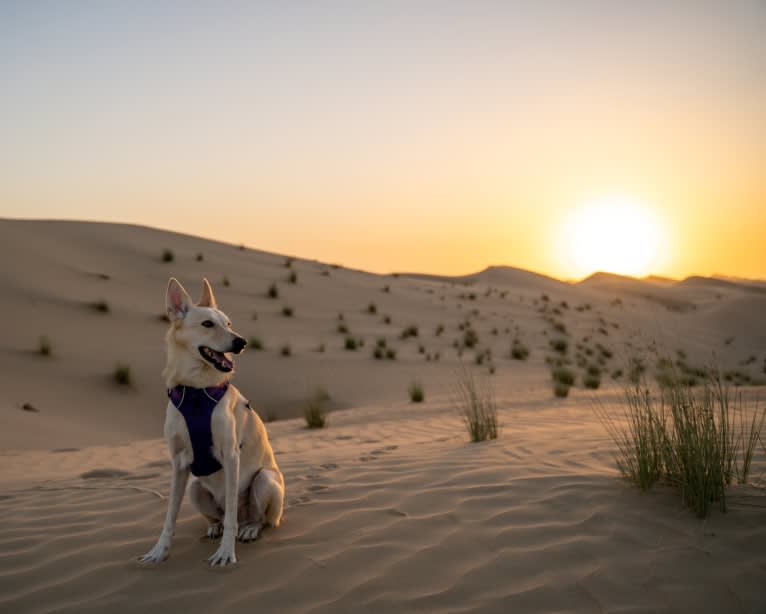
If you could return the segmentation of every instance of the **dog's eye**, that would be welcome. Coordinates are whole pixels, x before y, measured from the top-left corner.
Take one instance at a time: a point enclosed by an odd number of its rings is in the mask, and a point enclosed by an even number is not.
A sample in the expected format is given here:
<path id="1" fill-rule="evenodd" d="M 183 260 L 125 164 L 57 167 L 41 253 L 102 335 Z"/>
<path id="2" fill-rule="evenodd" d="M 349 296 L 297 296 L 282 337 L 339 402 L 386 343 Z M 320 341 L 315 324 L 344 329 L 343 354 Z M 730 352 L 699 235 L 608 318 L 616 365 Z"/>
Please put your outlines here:
<path id="1" fill-rule="evenodd" d="M 214 324 L 213 322 L 209 320 L 206 320 L 202 322 L 201 325 L 207 328 L 211 328 L 215 325 Z"/>

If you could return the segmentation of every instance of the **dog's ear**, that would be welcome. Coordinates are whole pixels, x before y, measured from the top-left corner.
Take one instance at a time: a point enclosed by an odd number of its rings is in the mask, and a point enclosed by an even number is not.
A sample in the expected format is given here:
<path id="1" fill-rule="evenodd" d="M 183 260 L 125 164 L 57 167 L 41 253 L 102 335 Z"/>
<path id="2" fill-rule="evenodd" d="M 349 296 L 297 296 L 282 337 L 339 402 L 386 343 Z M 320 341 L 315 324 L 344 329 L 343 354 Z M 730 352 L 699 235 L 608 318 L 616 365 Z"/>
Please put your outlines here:
<path id="1" fill-rule="evenodd" d="M 169 281 L 166 294 L 166 305 L 167 313 L 171 321 L 182 319 L 187 313 L 192 302 L 188 294 L 178 280 L 172 277 Z"/>
<path id="2" fill-rule="evenodd" d="M 217 303 L 211 286 L 206 278 L 203 278 L 203 285 L 202 294 L 197 306 L 204 307 L 208 307 L 212 308 L 217 309 Z"/>

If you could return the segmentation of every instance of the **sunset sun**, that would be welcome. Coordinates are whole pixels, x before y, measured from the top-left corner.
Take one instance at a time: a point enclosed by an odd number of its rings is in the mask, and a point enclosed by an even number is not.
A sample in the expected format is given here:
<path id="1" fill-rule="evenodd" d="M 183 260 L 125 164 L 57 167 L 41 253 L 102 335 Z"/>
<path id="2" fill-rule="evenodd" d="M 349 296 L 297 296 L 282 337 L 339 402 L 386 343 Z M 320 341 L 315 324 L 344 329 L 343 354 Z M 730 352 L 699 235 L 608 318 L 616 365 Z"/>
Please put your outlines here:
<path id="1" fill-rule="evenodd" d="M 624 198 L 609 198 L 588 203 L 574 209 L 564 227 L 566 256 L 569 265 L 580 275 L 588 275 L 598 270 L 626 275 L 641 276 L 647 275 L 659 265 L 663 231 L 659 222 L 649 208 L 639 202 Z"/>

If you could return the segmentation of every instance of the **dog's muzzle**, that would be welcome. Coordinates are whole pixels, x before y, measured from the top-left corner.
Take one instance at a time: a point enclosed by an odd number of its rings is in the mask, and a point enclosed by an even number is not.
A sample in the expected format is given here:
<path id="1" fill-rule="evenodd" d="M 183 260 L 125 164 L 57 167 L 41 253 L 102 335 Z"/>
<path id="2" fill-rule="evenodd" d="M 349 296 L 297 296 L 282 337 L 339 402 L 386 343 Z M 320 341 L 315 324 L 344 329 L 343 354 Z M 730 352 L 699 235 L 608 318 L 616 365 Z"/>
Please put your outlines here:
<path id="1" fill-rule="evenodd" d="M 243 351 L 247 344 L 247 342 L 244 338 L 240 337 L 236 337 L 232 343 L 232 347 L 231 351 L 235 354 L 239 354 Z"/>

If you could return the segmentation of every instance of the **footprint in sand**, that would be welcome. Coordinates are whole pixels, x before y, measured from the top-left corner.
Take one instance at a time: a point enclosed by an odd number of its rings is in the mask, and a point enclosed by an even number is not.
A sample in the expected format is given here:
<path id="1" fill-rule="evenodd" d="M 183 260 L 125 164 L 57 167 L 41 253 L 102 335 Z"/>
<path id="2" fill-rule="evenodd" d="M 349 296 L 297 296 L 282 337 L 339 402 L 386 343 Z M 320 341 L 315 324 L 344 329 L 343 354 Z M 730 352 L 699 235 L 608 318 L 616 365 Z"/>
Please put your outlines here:
<path id="1" fill-rule="evenodd" d="M 330 470 L 337 469 L 339 465 L 335 463 L 327 463 L 320 465 L 320 467 L 325 470 Z"/>
<path id="2" fill-rule="evenodd" d="M 79 476 L 83 479 L 93 479 L 116 478 L 121 478 L 131 476 L 131 473 L 123 470 L 111 468 L 99 468 L 84 473 Z"/>

